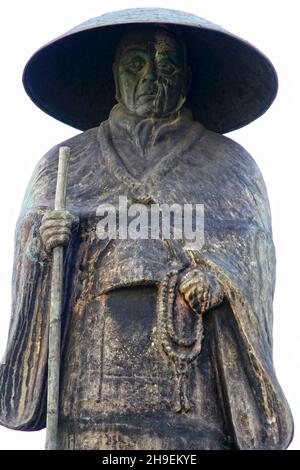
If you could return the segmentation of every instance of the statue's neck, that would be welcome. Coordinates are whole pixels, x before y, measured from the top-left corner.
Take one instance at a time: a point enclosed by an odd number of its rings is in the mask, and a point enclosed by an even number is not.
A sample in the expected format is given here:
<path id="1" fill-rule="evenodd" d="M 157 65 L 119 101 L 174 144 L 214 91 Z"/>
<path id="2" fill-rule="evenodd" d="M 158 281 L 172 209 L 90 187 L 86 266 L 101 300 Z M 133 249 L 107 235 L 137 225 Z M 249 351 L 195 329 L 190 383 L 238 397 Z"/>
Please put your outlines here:
<path id="1" fill-rule="evenodd" d="M 117 104 L 111 111 L 109 119 L 114 139 L 121 140 L 126 139 L 130 139 L 131 143 L 135 145 L 139 149 L 140 153 L 144 154 L 166 138 L 167 135 L 174 134 L 172 141 L 176 140 L 175 134 L 178 134 L 187 122 L 192 122 L 192 115 L 190 111 L 185 108 L 173 114 L 166 117 L 148 117 L 146 118 L 130 114 L 124 107 L 122 104 Z"/>
<path id="2" fill-rule="evenodd" d="M 112 139 L 112 143 L 126 166 L 134 176 L 140 176 L 150 167 L 157 163 L 167 154 L 175 149 L 184 140 L 189 139 L 188 132 L 193 122 L 191 112 L 185 108 L 181 112 L 167 118 L 143 118 L 136 116 L 127 113 L 122 106 L 118 104 L 112 110 L 109 119 L 110 128 Z"/>

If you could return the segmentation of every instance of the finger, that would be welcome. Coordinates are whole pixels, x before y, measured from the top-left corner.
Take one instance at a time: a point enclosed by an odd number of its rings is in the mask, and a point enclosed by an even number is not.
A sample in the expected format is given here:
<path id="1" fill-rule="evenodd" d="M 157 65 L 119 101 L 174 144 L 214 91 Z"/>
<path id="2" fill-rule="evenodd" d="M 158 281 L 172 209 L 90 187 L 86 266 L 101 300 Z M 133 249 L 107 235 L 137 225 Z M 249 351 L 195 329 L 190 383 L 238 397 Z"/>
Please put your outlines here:
<path id="1" fill-rule="evenodd" d="M 189 281 L 185 280 L 183 283 L 181 280 L 179 287 L 179 291 L 182 293 L 184 293 L 191 289 L 192 285 L 191 281 Z"/>
<path id="2" fill-rule="evenodd" d="M 193 311 L 198 314 L 201 313 L 201 308 L 197 298 L 194 298 L 190 305 Z"/>
<path id="3" fill-rule="evenodd" d="M 186 291 L 193 290 L 199 287 L 201 288 L 203 284 L 203 280 L 202 277 L 197 278 L 193 277 L 193 278 L 186 280 L 182 283 L 180 285 L 179 289 L 181 293 L 188 292 Z"/>
<path id="4" fill-rule="evenodd" d="M 187 304 L 191 307 L 192 304 L 194 299 L 194 295 L 192 290 L 190 290 L 184 293 L 182 293 Z"/>
<path id="5" fill-rule="evenodd" d="M 61 228 L 67 228 L 71 229 L 72 228 L 72 224 L 68 220 L 52 219 L 48 219 L 43 222 L 40 227 L 40 232 L 43 232 L 51 228 L 57 228 L 58 230 Z"/>
<path id="6" fill-rule="evenodd" d="M 204 297 L 204 293 L 203 289 L 198 289 L 197 292 L 197 300 L 199 307 L 198 306 L 199 310 L 199 313 L 203 313 Z"/>
<path id="7" fill-rule="evenodd" d="M 207 289 L 205 292 L 203 300 L 202 309 L 202 313 L 204 313 L 209 309 L 210 303 L 210 289 Z"/>
<path id="8" fill-rule="evenodd" d="M 46 246 L 49 251 L 58 246 L 64 246 L 68 245 L 69 241 L 69 237 L 67 237 L 64 235 L 60 235 L 58 236 L 54 236 L 47 240 Z"/>
<path id="9" fill-rule="evenodd" d="M 74 222 L 72 219 L 66 218 L 47 218 L 42 221 L 41 226 L 42 227 L 46 226 L 46 227 L 58 225 L 66 225 L 71 227 Z"/>
<path id="10" fill-rule="evenodd" d="M 210 295 L 211 291 L 210 287 L 207 281 L 206 286 L 204 291 L 203 300 L 203 308 L 205 312 L 208 308 L 210 300 Z"/>
<path id="11" fill-rule="evenodd" d="M 40 232 L 41 235 L 43 239 L 46 239 L 54 235 L 70 235 L 71 232 L 70 227 L 68 227 L 64 225 L 55 225 L 53 226 L 45 227 L 41 227 Z"/>
<path id="12" fill-rule="evenodd" d="M 45 213 L 42 219 L 42 223 L 43 223 L 49 220 L 67 220 L 71 223 L 77 220 L 77 218 L 67 211 L 63 211 L 55 210 L 53 211 L 49 211 Z"/>
<path id="13" fill-rule="evenodd" d="M 55 221 L 50 221 L 50 220 L 46 222 L 40 227 L 40 232 L 42 235 L 48 231 L 55 232 L 55 231 L 60 232 L 64 230 L 66 230 L 70 232 L 71 228 L 70 224 L 64 221 L 57 220 Z"/>
<path id="14" fill-rule="evenodd" d="M 188 290 L 187 293 L 187 297 L 190 302 L 192 302 L 194 300 L 195 296 L 195 288 L 192 288 Z"/>
<path id="15" fill-rule="evenodd" d="M 202 277 L 202 273 L 200 271 L 196 270 L 192 270 L 185 274 L 181 279 L 181 283 L 182 285 L 189 284 L 192 282 L 198 281 Z"/>
<path id="16" fill-rule="evenodd" d="M 193 311 L 198 314 L 200 313 L 200 307 L 198 295 L 198 291 L 196 287 L 192 290 L 190 290 L 186 300 L 187 300 L 188 304 Z"/>
<path id="17" fill-rule="evenodd" d="M 192 270 L 190 271 L 189 271 L 185 274 L 182 276 L 182 281 L 188 280 L 198 274 L 200 272 L 197 270 Z"/>
<path id="18" fill-rule="evenodd" d="M 197 294 L 197 298 L 199 306 L 199 312 L 202 313 L 203 313 L 204 296 L 204 292 L 203 289 L 198 289 Z"/>
<path id="19" fill-rule="evenodd" d="M 69 238 L 70 236 L 70 231 L 68 228 L 64 227 L 60 228 L 56 228 L 54 229 L 50 228 L 44 231 L 41 234 L 43 241 L 47 243 L 50 238 L 55 237 L 63 236 Z"/>
<path id="20" fill-rule="evenodd" d="M 185 294 L 185 298 L 187 302 L 191 307 L 192 309 L 197 308 L 198 301 L 197 296 L 197 290 L 195 286 L 193 288 L 186 292 L 188 293 Z"/>
<path id="21" fill-rule="evenodd" d="M 59 217 L 63 217 L 66 211 L 62 211 L 51 210 L 47 211 L 46 211 L 43 216 L 42 221 L 48 219 L 56 218 Z"/>
<path id="22" fill-rule="evenodd" d="M 202 286 L 197 283 L 192 283 L 188 285 L 186 285 L 186 289 L 183 289 L 183 292 L 187 300 L 191 301 L 198 295 L 198 291 L 201 292 L 202 290 Z"/>
<path id="23" fill-rule="evenodd" d="M 71 228 L 73 223 L 73 221 L 69 219 L 47 219 L 43 221 L 40 227 L 42 228 L 46 227 L 44 228 L 59 226 L 67 226 Z"/>

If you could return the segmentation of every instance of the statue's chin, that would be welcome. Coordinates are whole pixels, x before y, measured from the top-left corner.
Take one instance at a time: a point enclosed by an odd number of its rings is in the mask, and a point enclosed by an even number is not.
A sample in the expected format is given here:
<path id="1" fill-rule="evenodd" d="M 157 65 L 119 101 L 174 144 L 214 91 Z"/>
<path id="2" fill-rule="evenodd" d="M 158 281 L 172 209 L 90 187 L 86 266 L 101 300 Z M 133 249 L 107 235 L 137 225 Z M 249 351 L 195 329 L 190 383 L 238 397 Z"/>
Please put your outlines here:
<path id="1" fill-rule="evenodd" d="M 140 117 L 161 117 L 162 113 L 158 108 L 155 96 L 143 96 L 139 101 L 139 102 L 135 109 L 135 114 Z"/>
<path id="2" fill-rule="evenodd" d="M 142 118 L 162 118 L 167 117 L 173 114 L 179 110 L 170 110 L 166 111 L 161 109 L 156 100 L 156 97 L 148 95 L 144 97 L 140 97 L 139 102 L 134 106 L 136 107 L 130 106 L 129 108 L 126 104 L 122 103 L 123 106 L 128 113 L 129 114 Z"/>
<path id="3" fill-rule="evenodd" d="M 151 109 L 153 110 L 151 110 L 140 112 L 135 111 L 134 114 L 139 117 L 144 118 L 166 118 L 175 114 L 179 110 L 165 111 L 166 112 L 159 111 L 161 112 Z"/>

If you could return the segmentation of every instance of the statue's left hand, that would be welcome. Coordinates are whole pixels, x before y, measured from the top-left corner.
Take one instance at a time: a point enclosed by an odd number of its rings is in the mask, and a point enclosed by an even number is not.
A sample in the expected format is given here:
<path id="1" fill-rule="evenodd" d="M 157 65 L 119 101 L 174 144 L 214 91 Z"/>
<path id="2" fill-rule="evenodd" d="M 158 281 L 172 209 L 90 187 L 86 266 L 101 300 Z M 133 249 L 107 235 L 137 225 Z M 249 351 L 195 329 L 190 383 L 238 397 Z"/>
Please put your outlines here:
<path id="1" fill-rule="evenodd" d="M 208 310 L 219 305 L 223 301 L 224 293 L 220 284 L 213 274 L 203 272 L 199 269 L 194 269 L 184 274 L 180 281 L 179 290 L 183 295 L 190 308 L 197 314 L 203 314 Z"/>

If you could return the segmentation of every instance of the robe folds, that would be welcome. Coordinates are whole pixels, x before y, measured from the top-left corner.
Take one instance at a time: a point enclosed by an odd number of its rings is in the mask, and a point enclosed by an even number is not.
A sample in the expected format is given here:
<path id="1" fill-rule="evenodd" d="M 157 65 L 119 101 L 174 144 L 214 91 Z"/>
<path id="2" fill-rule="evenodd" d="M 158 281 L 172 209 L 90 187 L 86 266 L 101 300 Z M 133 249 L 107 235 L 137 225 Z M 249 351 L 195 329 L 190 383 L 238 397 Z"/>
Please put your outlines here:
<path id="1" fill-rule="evenodd" d="M 79 223 L 65 252 L 64 278 L 62 394 L 67 388 L 69 394 L 61 413 L 65 416 L 71 415 L 83 383 L 75 391 L 72 384 L 79 381 L 69 363 L 76 362 L 76 342 L 70 343 L 70 332 L 75 331 L 72 323 L 76 323 L 77 342 L 84 341 L 84 317 L 93 322 L 96 303 L 112 292 L 139 286 L 159 286 L 167 270 L 197 268 L 215 275 L 224 290 L 225 300 L 220 306 L 205 313 L 203 319 L 204 339 L 209 345 L 207 356 L 212 366 L 210 374 L 228 441 L 236 449 L 284 449 L 289 445 L 294 430 L 291 413 L 275 374 L 272 358 L 272 307 L 275 279 L 275 257 L 272 236 L 270 212 L 266 188 L 259 170 L 253 159 L 241 146 L 230 139 L 207 130 L 185 110 L 179 116 L 158 120 L 129 117 L 119 105 L 112 110 L 109 120 L 64 142 L 71 150 L 67 190 L 67 209 L 79 217 Z M 44 251 L 39 232 L 40 221 L 47 209 L 53 209 L 59 149 L 57 145 L 45 155 L 38 164 L 29 184 L 16 230 L 12 314 L 6 353 L 0 368 L 0 424 L 17 430 L 37 430 L 45 427 L 47 367 L 47 341 L 49 317 L 49 297 L 51 270 L 51 256 Z M 97 206 L 106 203 L 117 205 L 119 196 L 125 196 L 131 202 L 167 204 L 204 204 L 204 246 L 200 249 L 189 251 L 183 249 L 184 240 L 174 244 L 161 240 L 100 240 L 97 236 Z M 189 414 L 176 414 L 172 409 L 166 411 L 182 423 Z M 101 336 L 101 321 L 96 320 L 91 328 Z M 205 405 L 200 411 L 205 419 Z M 201 359 L 201 351 L 193 366 Z M 167 363 L 160 371 L 169 369 Z"/>

